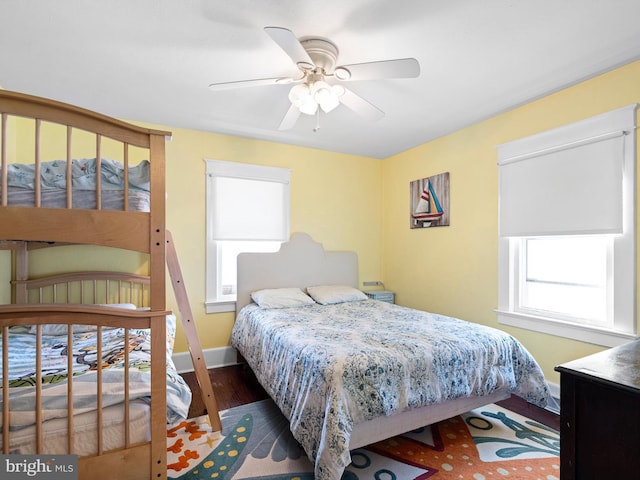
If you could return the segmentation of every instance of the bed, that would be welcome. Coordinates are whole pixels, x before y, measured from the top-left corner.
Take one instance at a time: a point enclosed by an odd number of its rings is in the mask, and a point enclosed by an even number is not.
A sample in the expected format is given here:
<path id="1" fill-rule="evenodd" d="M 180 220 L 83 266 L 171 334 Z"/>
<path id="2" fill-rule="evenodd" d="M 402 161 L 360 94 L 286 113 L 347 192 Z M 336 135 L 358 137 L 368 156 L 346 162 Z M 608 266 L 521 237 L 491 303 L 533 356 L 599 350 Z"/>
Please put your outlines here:
<path id="1" fill-rule="evenodd" d="M 165 140 L 171 133 L 143 128 L 64 103 L 0 89 L 0 248 L 10 251 L 13 283 L 10 301 L 0 306 L 0 328 L 3 375 L 1 381 L 2 453 L 77 454 L 79 478 L 166 478 L 166 422 L 184 415 L 190 393 L 173 368 L 170 358 L 175 319 L 166 308 L 167 233 L 165 223 Z M 89 245 L 115 257 L 124 250 L 142 256 L 143 274 L 108 272 L 68 273 L 61 278 L 29 280 L 27 260 L 31 251 L 44 248 L 51 250 L 68 245 Z"/>
<path id="2" fill-rule="evenodd" d="M 70 330 L 66 324 L 40 324 L 9 327 L 0 339 L 0 345 L 7 343 L 8 370 L 4 361 L 0 367 L 1 377 L 8 382 L 8 407 L 10 421 L 1 423 L 9 426 L 8 453 L 24 455 L 41 453 L 63 454 L 72 453 L 86 457 L 150 441 L 151 436 L 148 422 L 151 379 L 151 331 L 147 328 L 135 328 L 140 319 L 133 317 L 126 320 L 127 329 L 105 326 L 99 328 L 92 323 L 76 324 Z M 149 277 L 123 272 L 86 272 L 82 271 L 13 282 L 17 296 L 32 305 L 41 305 L 43 299 L 58 306 L 62 316 L 71 308 L 95 308 L 97 315 L 120 317 L 127 309 L 130 314 L 147 315 Z M 191 400 L 191 391 L 177 372 L 171 358 L 176 327 L 176 316 L 169 313 L 166 317 L 166 383 L 167 421 L 174 422 L 186 418 Z M 71 388 L 73 416 L 68 416 L 69 406 L 67 394 Z M 70 299 L 77 299 L 79 304 L 69 304 Z M 125 424 L 134 427 L 125 430 Z M 43 428 L 38 432 L 38 423 Z M 4 435 L 0 444 L 4 446 Z"/>
<path id="3" fill-rule="evenodd" d="M 297 234 L 276 253 L 245 253 L 238 256 L 238 309 L 231 342 L 255 373 L 260 382 L 290 422 L 291 431 L 315 465 L 315 479 L 339 479 L 350 460 L 350 450 L 504 399 L 514 393 L 537 405 L 544 406 L 550 397 L 544 377 L 537 363 L 520 343 L 504 332 L 484 326 L 370 299 L 358 290 L 357 256 L 352 252 L 329 252 L 305 234 Z"/>

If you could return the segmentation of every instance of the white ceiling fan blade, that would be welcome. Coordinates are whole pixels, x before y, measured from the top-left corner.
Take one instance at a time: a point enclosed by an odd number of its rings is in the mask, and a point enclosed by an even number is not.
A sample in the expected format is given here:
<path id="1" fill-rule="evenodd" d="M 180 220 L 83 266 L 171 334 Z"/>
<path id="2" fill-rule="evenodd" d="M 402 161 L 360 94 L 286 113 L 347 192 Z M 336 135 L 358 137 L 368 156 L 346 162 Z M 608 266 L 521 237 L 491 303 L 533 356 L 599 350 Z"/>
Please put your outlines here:
<path id="1" fill-rule="evenodd" d="M 296 123 L 301 113 L 299 109 L 292 104 L 288 110 L 282 120 L 277 130 L 288 130 L 292 128 Z"/>
<path id="2" fill-rule="evenodd" d="M 341 80 L 357 81 L 362 80 L 369 80 L 391 78 L 414 78 L 419 76 L 420 72 L 420 66 L 417 60 L 413 58 L 400 59 L 345 65 L 336 68 L 336 76 Z M 340 70 L 346 70 L 351 74 L 343 78 L 344 72 Z"/>
<path id="3" fill-rule="evenodd" d="M 376 121 L 384 117 L 385 113 L 377 107 L 347 88 L 346 88 L 344 94 L 340 96 L 340 102 L 358 114 L 372 121 Z"/>
<path id="4" fill-rule="evenodd" d="M 300 81 L 302 79 L 296 79 L 288 77 L 282 78 L 267 78 L 236 81 L 212 83 L 209 86 L 210 89 L 217 91 L 239 88 L 262 86 L 266 85 L 289 84 Z"/>
<path id="5" fill-rule="evenodd" d="M 298 66 L 303 69 L 311 69 L 315 66 L 313 61 L 293 32 L 285 28 L 279 27 L 264 27 L 264 31 L 281 47 L 294 62 Z"/>

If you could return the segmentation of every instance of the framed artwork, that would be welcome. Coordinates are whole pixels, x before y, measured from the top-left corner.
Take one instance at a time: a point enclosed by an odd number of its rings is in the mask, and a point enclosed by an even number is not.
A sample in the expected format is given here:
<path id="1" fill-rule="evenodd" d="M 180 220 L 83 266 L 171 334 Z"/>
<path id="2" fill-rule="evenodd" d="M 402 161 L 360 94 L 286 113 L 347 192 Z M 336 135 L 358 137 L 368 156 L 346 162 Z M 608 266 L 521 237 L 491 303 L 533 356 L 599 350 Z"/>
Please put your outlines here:
<path id="1" fill-rule="evenodd" d="M 450 222 L 449 199 L 449 172 L 444 173 L 421 179 L 410 182 L 410 228 L 427 228 L 441 226 L 449 226 Z"/>

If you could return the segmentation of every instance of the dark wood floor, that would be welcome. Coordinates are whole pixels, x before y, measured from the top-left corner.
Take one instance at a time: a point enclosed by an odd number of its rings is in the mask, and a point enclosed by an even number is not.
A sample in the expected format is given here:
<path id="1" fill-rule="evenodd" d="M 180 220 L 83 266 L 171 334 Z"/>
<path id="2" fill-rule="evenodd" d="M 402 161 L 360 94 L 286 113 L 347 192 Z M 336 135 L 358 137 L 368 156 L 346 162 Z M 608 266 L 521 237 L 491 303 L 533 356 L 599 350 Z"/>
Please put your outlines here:
<path id="1" fill-rule="evenodd" d="M 231 366 L 210 369 L 209 374 L 219 410 L 223 410 L 268 398 L 268 396 L 256 379 L 253 373 L 245 363 Z M 558 415 L 530 404 L 518 397 L 512 396 L 511 398 L 498 403 L 503 407 L 520 414 L 559 431 L 560 425 L 560 420 Z M 207 413 L 201 398 L 200 389 L 193 373 L 181 374 L 192 390 L 193 397 L 189 414 L 189 419 Z"/>

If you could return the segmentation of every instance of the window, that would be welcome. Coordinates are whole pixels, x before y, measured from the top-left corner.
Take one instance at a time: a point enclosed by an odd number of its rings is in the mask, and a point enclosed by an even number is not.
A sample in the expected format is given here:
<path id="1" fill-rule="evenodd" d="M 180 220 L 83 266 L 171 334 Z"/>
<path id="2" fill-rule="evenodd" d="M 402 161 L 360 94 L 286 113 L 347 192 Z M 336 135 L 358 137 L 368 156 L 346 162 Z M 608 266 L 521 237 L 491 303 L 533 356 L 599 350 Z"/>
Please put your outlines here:
<path id="1" fill-rule="evenodd" d="M 635 119 L 636 104 L 576 123 L 499 146 L 499 291 L 498 320 L 502 323 L 606 346 L 614 346 L 636 338 L 635 293 L 636 276 L 635 241 Z"/>
<path id="2" fill-rule="evenodd" d="M 612 278 L 612 243 L 610 236 L 527 237 L 517 240 L 518 248 L 522 249 L 518 256 L 520 262 L 517 280 L 516 311 L 544 316 L 552 315 L 569 321 L 582 322 L 610 328 L 613 324 L 611 304 Z"/>
<path id="3" fill-rule="evenodd" d="M 260 252 L 277 251 L 281 243 L 289 238 L 289 192 L 290 170 L 281 168 L 211 160 L 206 160 L 206 236 L 206 313 L 229 311 L 235 310 L 236 288 L 236 260 L 239 252 Z"/>

